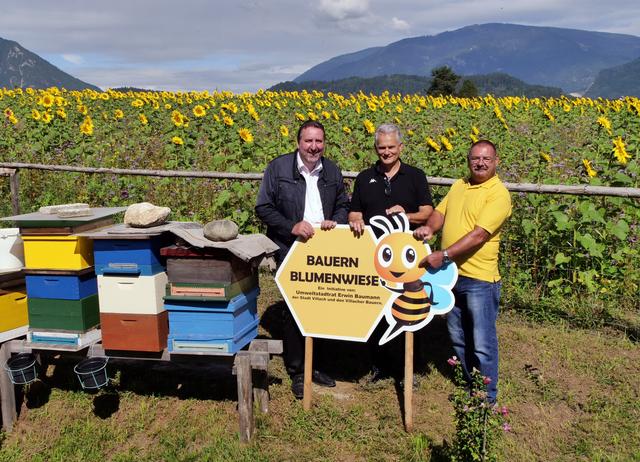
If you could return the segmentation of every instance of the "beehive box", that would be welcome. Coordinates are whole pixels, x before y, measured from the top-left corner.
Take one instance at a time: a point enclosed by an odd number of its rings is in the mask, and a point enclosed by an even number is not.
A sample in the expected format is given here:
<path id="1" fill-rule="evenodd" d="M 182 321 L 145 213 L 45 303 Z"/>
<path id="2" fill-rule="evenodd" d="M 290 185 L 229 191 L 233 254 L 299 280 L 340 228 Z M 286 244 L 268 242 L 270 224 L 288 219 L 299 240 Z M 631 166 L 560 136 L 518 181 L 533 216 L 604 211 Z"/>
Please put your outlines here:
<path id="1" fill-rule="evenodd" d="M 169 314 L 169 352 L 207 352 L 213 354 L 232 354 L 239 350 L 256 337 L 259 320 L 257 312 L 257 302 L 258 288 L 247 294 L 242 294 L 237 296 L 229 302 L 173 302 L 164 304 Z"/>
<path id="2" fill-rule="evenodd" d="M 27 295 L 32 298 L 78 300 L 98 293 L 97 283 L 97 278 L 92 271 L 84 274 L 72 275 L 50 274 L 27 274 L 25 278 L 26 279 Z"/>
<path id="3" fill-rule="evenodd" d="M 158 314 L 138 314 L 100 313 L 102 336 L 102 344 L 104 349 L 115 350 L 158 352 L 164 350 L 167 346 L 168 328 L 168 315 L 166 311 Z"/>
<path id="4" fill-rule="evenodd" d="M 223 249 L 210 249 L 204 250 L 192 248 L 186 248 L 175 246 L 162 248 L 161 254 L 167 257 L 167 272 L 170 283 L 197 283 L 201 284 L 232 283 L 242 280 L 254 274 L 254 270 L 249 262 L 245 262 Z"/>
<path id="5" fill-rule="evenodd" d="M 47 329 L 64 331 L 83 332 L 98 325 L 99 323 L 98 294 L 76 300 L 50 299 L 28 298 L 29 327 L 33 329 Z"/>
<path id="6" fill-rule="evenodd" d="M 95 272 L 100 275 L 111 274 L 136 274 L 150 276 L 165 271 L 165 259 L 160 254 L 160 248 L 167 245 L 170 240 L 170 236 L 161 235 L 140 239 L 94 239 Z"/>
<path id="7" fill-rule="evenodd" d="M 8 290 L 0 290 L 0 332 L 4 332 L 19 328 L 28 324 L 27 295 L 24 287 L 18 287 Z"/>
<path id="8" fill-rule="evenodd" d="M 23 236 L 25 260 L 25 268 L 30 269 L 75 270 L 80 270 L 89 267 L 93 265 L 93 249 L 92 242 L 88 237 L 68 236 L 38 235 L 40 236 Z"/>
<path id="9" fill-rule="evenodd" d="M 213 283 L 209 284 L 195 283 L 179 283 L 169 282 L 166 287 L 166 293 L 165 300 L 217 301 L 228 301 L 242 293 L 247 293 L 258 287 L 258 273 L 233 283 Z"/>
<path id="10" fill-rule="evenodd" d="M 163 297 L 165 293 L 167 281 L 167 274 L 163 272 L 150 276 L 98 275 L 99 308 L 101 313 L 157 314 L 164 311 Z"/>

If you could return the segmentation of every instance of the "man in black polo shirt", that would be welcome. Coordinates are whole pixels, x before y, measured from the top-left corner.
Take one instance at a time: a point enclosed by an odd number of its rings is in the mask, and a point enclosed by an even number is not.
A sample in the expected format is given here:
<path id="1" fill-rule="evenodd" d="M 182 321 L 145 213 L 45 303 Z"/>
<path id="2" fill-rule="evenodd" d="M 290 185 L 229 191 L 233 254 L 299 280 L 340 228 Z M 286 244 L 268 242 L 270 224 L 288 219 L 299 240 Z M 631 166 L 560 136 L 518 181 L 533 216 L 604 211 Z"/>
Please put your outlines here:
<path id="1" fill-rule="evenodd" d="M 405 213 L 409 220 L 412 230 L 426 223 L 433 210 L 433 205 L 428 183 L 424 171 L 404 163 L 399 159 L 403 148 L 401 132 L 395 124 L 383 124 L 378 127 L 375 133 L 375 147 L 379 160 L 371 167 L 362 172 L 356 177 L 348 220 L 350 227 L 356 235 L 361 236 L 372 217 L 378 215 L 390 215 L 398 213 Z M 388 375 L 401 373 L 398 366 L 404 363 L 394 359 L 397 355 L 391 352 L 397 348 L 398 337 L 381 348 L 377 344 L 386 327 L 384 323 L 380 323 L 370 338 L 369 343 L 372 364 L 372 381 L 376 381 Z"/>

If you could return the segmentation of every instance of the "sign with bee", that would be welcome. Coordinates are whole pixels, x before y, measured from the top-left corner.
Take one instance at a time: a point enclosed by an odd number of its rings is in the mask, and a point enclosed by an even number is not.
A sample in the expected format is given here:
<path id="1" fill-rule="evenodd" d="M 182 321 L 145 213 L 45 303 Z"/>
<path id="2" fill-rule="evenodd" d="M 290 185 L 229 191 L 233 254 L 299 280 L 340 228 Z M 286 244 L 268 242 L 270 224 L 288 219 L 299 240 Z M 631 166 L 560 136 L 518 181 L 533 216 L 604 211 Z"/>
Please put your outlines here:
<path id="1" fill-rule="evenodd" d="M 324 231 L 317 228 L 313 237 L 305 242 L 299 240 L 295 242 L 276 274 L 276 282 L 303 336 L 366 342 L 383 315 L 390 326 L 380 340 L 381 345 L 405 331 L 415 331 L 423 327 L 437 314 L 444 314 L 452 308 L 454 299 L 451 290 L 458 276 L 454 263 L 433 272 L 417 266 L 420 260 L 430 253 L 429 245 L 413 238 L 406 215 L 401 214 L 391 217 L 374 217 L 370 222 L 383 233 L 378 238 L 369 225 L 362 236 L 356 237 L 347 225 L 338 225 L 334 230 Z"/>
<path id="2" fill-rule="evenodd" d="M 380 339 L 379 344 L 384 344 L 405 331 L 417 331 L 430 322 L 436 314 L 445 314 L 453 308 L 455 299 L 451 290 L 455 284 L 458 275 L 455 263 L 449 262 L 437 270 L 423 268 L 418 265 L 420 261 L 431 253 L 430 247 L 427 243 L 416 240 L 410 230 L 408 217 L 404 214 L 397 214 L 390 217 L 378 216 L 372 217 L 370 223 L 382 232 L 376 239 L 376 248 L 374 254 L 374 263 L 382 285 L 393 294 L 388 300 L 383 310 L 389 327 Z"/>

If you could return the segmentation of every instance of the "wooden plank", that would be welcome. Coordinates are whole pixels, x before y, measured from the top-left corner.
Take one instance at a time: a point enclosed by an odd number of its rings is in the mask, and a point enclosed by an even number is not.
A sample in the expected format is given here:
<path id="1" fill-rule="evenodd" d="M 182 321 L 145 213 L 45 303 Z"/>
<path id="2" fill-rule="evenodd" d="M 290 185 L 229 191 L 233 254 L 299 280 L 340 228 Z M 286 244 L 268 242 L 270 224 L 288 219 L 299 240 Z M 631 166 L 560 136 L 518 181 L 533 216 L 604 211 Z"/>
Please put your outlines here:
<path id="1" fill-rule="evenodd" d="M 268 361 L 264 370 L 253 369 L 254 393 L 254 399 L 261 413 L 268 413 L 269 394 L 268 389 Z M 268 343 L 265 341 L 259 341 L 255 343 L 252 341 L 249 347 L 250 352 L 261 352 L 267 355 L 269 354 L 268 349 Z"/>
<path id="2" fill-rule="evenodd" d="M 411 432 L 413 428 L 413 409 L 412 405 L 413 389 L 413 369 L 414 347 L 414 336 L 413 332 L 405 332 L 405 360 L 404 383 L 404 399 L 405 429 L 407 432 Z"/>
<path id="3" fill-rule="evenodd" d="M 254 339 L 250 344 L 249 351 L 266 351 L 270 354 L 282 354 L 283 350 L 283 344 L 282 340 L 260 339 Z"/>
<path id="4" fill-rule="evenodd" d="M 239 425 L 240 435 L 240 441 L 245 443 L 251 441 L 254 431 L 253 404 L 252 383 L 251 360 L 248 355 L 240 355 L 236 357 L 238 400 Z"/>
<path id="5" fill-rule="evenodd" d="M 34 235 L 70 235 L 83 232 L 95 230 L 112 225 L 114 221 L 112 217 L 108 217 L 80 225 L 74 226 L 46 227 L 20 228 L 20 234 L 25 236 Z"/>
<path id="6" fill-rule="evenodd" d="M 305 346 L 304 369 L 303 408 L 306 411 L 310 410 L 312 399 L 312 382 L 313 360 L 313 337 L 305 337 Z"/>
<path id="7" fill-rule="evenodd" d="M 2 428 L 8 433 L 13 430 L 13 424 L 17 418 L 15 394 L 14 386 L 5 370 L 0 370 L 0 403 L 2 419 Z M 4 368 L 7 361 L 11 356 L 10 343 L 4 343 L 0 345 L 0 367 Z"/>

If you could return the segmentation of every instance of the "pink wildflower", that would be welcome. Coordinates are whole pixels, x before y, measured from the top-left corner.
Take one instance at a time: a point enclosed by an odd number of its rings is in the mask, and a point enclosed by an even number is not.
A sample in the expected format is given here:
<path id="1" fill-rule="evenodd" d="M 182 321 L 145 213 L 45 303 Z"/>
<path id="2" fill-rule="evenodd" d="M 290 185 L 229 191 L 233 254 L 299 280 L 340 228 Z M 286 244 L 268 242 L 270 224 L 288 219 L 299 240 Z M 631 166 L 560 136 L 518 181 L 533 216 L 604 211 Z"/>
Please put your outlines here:
<path id="1" fill-rule="evenodd" d="M 490 384 L 492 380 L 490 380 L 492 379 L 486 376 L 484 376 L 483 379 L 483 384 L 486 385 Z"/>
<path id="2" fill-rule="evenodd" d="M 509 412 L 507 407 L 506 406 L 502 406 L 500 409 L 500 413 L 504 416 L 508 416 Z"/>
<path id="3" fill-rule="evenodd" d="M 447 360 L 447 363 L 451 366 L 455 366 L 460 363 L 459 362 L 456 356 L 453 356 Z"/>
<path id="4" fill-rule="evenodd" d="M 503 431 L 508 432 L 509 432 L 513 429 L 512 428 L 506 421 L 502 426 Z"/>

